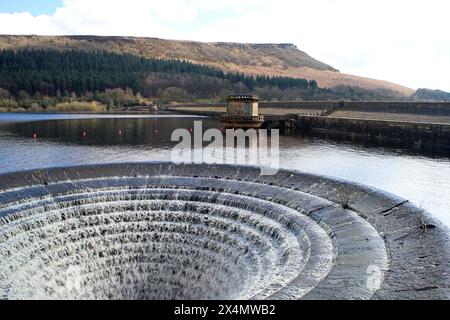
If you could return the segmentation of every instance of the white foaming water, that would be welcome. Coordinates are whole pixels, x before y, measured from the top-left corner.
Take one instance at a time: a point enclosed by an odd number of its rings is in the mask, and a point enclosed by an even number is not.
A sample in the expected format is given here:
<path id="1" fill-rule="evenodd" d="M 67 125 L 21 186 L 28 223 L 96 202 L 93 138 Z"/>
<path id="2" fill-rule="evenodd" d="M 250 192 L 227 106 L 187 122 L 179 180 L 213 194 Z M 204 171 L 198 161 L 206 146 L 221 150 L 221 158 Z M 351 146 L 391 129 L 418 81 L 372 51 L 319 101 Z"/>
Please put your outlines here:
<path id="1" fill-rule="evenodd" d="M 322 248 L 325 257 L 321 263 L 328 269 L 331 264 L 333 253 L 331 241 L 327 233 L 310 219 L 289 208 L 252 197 L 208 191 L 161 188 L 104 187 L 73 192 L 63 192 L 57 196 L 30 198 L 0 206 L 0 288 L 4 298 L 105 299 L 230 299 L 267 298 L 287 285 L 301 273 L 308 261 L 311 249 L 309 238 L 313 235 L 323 240 Z M 312 287 L 292 290 L 292 298 L 297 298 L 308 292 Z M 61 189 L 77 186 L 78 182 L 66 182 Z M 319 279 L 327 274 L 319 271 Z"/>

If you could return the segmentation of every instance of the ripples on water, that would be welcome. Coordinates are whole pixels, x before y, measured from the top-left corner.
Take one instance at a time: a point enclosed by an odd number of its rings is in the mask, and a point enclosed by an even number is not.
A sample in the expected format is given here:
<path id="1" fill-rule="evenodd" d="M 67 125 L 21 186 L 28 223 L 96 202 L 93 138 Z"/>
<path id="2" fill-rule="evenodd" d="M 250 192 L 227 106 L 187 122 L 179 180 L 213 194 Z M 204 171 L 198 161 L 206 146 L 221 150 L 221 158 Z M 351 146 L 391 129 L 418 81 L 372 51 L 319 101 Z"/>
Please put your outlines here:
<path id="1" fill-rule="evenodd" d="M 91 115 L 22 115 L 0 114 L 0 173 L 37 168 L 113 162 L 128 162 L 170 160 L 171 150 L 170 133 L 177 128 L 191 128 L 195 118 L 166 116 L 162 117 L 118 115 L 113 118 L 109 115 L 96 115 L 94 120 Z M 426 209 L 450 227 L 450 158 L 434 158 L 408 154 L 405 150 L 369 147 L 345 143 L 339 143 L 313 138 L 282 136 L 280 140 L 280 167 L 341 178 L 373 186 L 411 200 L 418 206 Z M 218 125 L 216 121 L 203 119 L 204 128 L 214 127 Z M 36 140 L 31 139 L 33 132 L 39 136 Z"/>

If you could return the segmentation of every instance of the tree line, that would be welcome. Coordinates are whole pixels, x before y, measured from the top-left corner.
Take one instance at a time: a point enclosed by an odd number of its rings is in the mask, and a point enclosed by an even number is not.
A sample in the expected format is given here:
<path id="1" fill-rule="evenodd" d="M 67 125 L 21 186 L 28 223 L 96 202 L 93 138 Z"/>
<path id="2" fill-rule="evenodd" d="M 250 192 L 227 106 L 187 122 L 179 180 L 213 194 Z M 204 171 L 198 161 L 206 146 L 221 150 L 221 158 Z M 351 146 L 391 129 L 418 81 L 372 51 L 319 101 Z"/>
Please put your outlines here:
<path id="1" fill-rule="evenodd" d="M 152 77 L 161 85 L 175 75 L 194 80 L 215 79 L 229 87 L 239 85 L 250 91 L 257 87 L 277 87 L 282 90 L 290 88 L 309 89 L 317 89 L 317 81 L 311 80 L 290 78 L 286 77 L 248 76 L 238 73 L 225 73 L 219 69 L 177 60 L 171 60 L 149 59 L 128 54 L 119 54 L 106 52 L 63 51 L 51 50 L 8 50 L 0 51 L 0 87 L 8 90 L 15 96 L 21 89 L 31 95 L 37 92 L 43 95 L 51 96 L 68 95 L 74 91 L 78 96 L 88 92 L 102 91 L 115 88 L 129 88 L 136 92 L 144 94 L 150 90 Z M 205 98 L 216 92 L 201 92 Z M 196 91 L 193 87 L 190 91 Z"/>
<path id="2" fill-rule="evenodd" d="M 0 51 L 0 110 L 9 110 L 19 108 L 28 110 L 49 109 L 60 103 L 87 102 L 98 102 L 101 108 L 108 109 L 125 106 L 148 104 L 155 100 L 165 103 L 172 101 L 197 101 L 207 99 L 213 101 L 219 101 L 230 94 L 254 93 L 265 100 L 398 100 L 403 98 L 392 91 L 372 90 L 344 86 L 332 88 L 320 88 L 315 80 L 285 77 L 251 76 L 240 73 L 226 73 L 217 68 L 178 60 L 150 59 L 129 54 L 121 54 L 109 52 L 91 52 L 75 50 L 25 49 L 16 51 L 7 49 Z M 67 104 L 60 107 L 67 108 Z"/>

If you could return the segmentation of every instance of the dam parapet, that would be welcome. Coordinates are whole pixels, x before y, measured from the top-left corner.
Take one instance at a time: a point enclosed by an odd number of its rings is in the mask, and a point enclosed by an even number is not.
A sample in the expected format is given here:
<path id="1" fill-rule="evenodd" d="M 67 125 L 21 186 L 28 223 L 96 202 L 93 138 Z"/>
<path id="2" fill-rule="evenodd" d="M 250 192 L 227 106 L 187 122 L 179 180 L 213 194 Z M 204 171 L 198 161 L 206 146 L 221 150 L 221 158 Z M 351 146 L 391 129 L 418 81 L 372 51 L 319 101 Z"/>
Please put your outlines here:
<path id="1" fill-rule="evenodd" d="M 383 113 L 394 113 L 418 115 L 450 116 L 450 102 L 382 102 L 360 101 L 281 101 L 277 102 L 259 101 L 259 109 L 261 114 L 268 115 L 267 109 L 273 110 L 270 114 L 275 113 L 277 109 L 280 113 L 294 113 L 299 114 L 312 110 L 320 113 L 321 112 L 330 109 L 331 106 L 337 106 L 335 110 L 348 111 Z M 210 107 L 222 108 L 226 108 L 226 103 L 183 103 L 169 108 L 174 111 L 186 108 L 195 108 L 195 110 L 202 113 L 202 107 L 206 113 Z M 225 109 L 217 109 L 217 113 L 225 112 Z M 282 110 L 291 110 L 285 112 Z"/>
<path id="2" fill-rule="evenodd" d="M 259 102 L 259 112 L 264 115 L 263 128 L 278 129 L 283 133 L 318 134 L 327 138 L 336 139 L 349 138 L 388 146 L 392 144 L 424 151 L 435 150 L 440 154 L 450 155 L 450 103 L 446 102 L 358 102 L 324 101 L 264 102 Z M 225 104 L 187 104 L 172 108 L 172 111 L 182 113 L 203 115 L 215 118 L 222 117 L 227 108 Z"/>

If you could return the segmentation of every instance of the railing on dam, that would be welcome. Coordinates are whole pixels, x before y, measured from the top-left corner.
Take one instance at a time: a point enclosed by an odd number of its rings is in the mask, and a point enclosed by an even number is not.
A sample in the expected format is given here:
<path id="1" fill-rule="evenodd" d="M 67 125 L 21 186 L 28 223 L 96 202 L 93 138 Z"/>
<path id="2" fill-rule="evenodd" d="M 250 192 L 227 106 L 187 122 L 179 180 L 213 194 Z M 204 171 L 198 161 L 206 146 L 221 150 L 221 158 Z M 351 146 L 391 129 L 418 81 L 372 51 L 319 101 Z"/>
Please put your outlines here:
<path id="1" fill-rule="evenodd" d="M 373 112 L 394 113 L 422 114 L 435 115 L 443 115 L 450 116 L 450 102 L 407 102 L 371 101 L 283 101 L 277 102 L 261 101 L 259 104 L 262 114 L 266 108 L 292 109 L 300 109 L 317 110 L 321 112 L 328 110 L 332 107 L 337 110 L 348 111 Z M 180 107 L 225 107 L 226 103 L 203 103 L 201 104 L 189 103 L 177 105 L 175 108 Z"/>
<path id="2" fill-rule="evenodd" d="M 260 108 L 273 108 L 294 109 L 327 110 L 332 105 L 336 105 L 336 110 L 348 111 L 400 113 L 419 114 L 448 115 L 450 116 L 450 102 L 392 102 L 386 101 L 382 102 L 354 101 L 291 101 L 284 102 L 260 102 Z"/>

